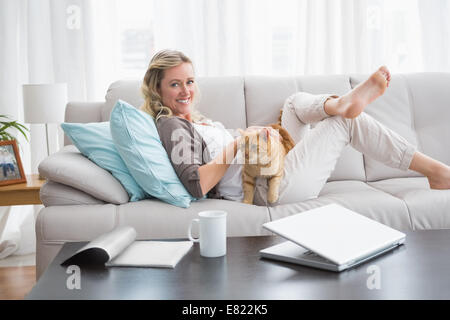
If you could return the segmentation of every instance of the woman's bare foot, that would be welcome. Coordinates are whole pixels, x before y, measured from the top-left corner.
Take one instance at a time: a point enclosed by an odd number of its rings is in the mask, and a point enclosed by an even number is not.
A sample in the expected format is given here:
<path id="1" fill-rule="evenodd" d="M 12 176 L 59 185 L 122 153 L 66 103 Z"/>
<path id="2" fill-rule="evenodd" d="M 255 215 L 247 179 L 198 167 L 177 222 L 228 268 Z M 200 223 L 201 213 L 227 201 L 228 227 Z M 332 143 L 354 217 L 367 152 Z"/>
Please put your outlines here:
<path id="1" fill-rule="evenodd" d="M 338 98 L 327 100 L 324 107 L 327 114 L 332 115 L 339 115 L 346 118 L 355 118 L 363 111 L 365 107 L 384 93 L 389 84 L 391 77 L 389 70 L 384 66 L 382 66 L 365 81 L 358 85 L 348 93 Z"/>
<path id="2" fill-rule="evenodd" d="M 412 159 L 410 164 L 409 169 L 420 173 L 427 177 L 431 189 L 450 189 L 450 168 L 449 166 L 426 155 L 420 152 L 415 152 Z"/>
<path id="3" fill-rule="evenodd" d="M 445 165 L 442 167 L 437 169 L 434 173 L 427 176 L 430 186 L 431 189 L 440 189 L 438 190 L 446 189 L 450 189 L 450 167 Z"/>

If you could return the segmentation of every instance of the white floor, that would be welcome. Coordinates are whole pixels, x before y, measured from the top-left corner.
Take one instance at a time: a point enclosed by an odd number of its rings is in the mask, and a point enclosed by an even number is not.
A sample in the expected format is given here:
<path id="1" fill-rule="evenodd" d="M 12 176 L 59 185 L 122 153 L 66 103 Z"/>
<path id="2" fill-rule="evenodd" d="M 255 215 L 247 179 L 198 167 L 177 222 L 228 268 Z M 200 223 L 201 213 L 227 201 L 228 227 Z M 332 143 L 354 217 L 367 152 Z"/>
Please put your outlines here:
<path id="1" fill-rule="evenodd" d="M 32 266 L 36 265 L 36 257 L 35 253 L 31 253 L 33 254 L 23 255 L 12 255 L 0 260 L 0 267 L 13 267 L 28 266 Z"/>

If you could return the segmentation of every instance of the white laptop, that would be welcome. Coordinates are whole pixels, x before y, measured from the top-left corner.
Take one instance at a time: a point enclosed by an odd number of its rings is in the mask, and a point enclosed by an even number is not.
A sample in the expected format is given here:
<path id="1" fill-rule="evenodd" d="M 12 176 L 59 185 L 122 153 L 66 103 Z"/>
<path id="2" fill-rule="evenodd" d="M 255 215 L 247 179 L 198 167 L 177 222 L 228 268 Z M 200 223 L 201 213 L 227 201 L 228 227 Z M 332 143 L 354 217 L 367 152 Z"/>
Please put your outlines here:
<path id="1" fill-rule="evenodd" d="M 280 244 L 261 250 L 260 255 L 265 258 L 274 259 L 338 272 L 353 267 L 393 249 L 404 243 L 406 238 L 405 234 L 373 220 L 336 204 L 332 204 L 263 224 L 264 228 L 288 240 Z"/>

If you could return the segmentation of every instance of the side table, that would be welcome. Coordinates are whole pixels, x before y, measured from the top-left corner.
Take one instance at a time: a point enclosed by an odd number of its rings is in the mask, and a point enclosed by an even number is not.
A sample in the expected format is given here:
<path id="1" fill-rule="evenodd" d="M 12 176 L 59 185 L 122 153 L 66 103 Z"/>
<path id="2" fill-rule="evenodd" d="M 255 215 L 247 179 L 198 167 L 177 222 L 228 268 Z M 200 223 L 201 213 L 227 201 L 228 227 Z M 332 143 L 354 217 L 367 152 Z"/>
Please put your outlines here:
<path id="1" fill-rule="evenodd" d="M 39 174 L 33 174 L 29 175 L 26 175 L 27 183 L 14 184 L 12 185 L 0 186 L 0 206 L 28 205 L 37 205 L 42 204 L 39 194 L 40 194 L 40 189 L 46 180 L 39 179 Z M 9 210 L 2 216 L 0 216 L 0 239 L 4 238 L 3 237 L 4 229 L 6 227 L 8 218 L 9 218 L 10 211 Z"/>
<path id="2" fill-rule="evenodd" d="M 4 186 L 0 186 L 0 206 L 24 205 L 43 204 L 40 200 L 39 194 L 41 186 L 47 181 L 39 179 L 39 174 L 32 174 L 26 176 L 28 182 L 24 183 L 16 184 Z"/>

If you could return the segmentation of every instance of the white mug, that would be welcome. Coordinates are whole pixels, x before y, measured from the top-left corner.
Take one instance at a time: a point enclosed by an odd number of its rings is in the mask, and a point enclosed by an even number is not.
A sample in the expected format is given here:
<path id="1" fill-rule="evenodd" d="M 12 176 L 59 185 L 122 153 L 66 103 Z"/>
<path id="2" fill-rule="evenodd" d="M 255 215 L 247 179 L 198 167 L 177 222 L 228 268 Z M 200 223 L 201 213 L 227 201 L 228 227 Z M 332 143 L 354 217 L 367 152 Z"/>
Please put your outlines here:
<path id="1" fill-rule="evenodd" d="M 188 231 L 188 236 L 190 241 L 196 242 L 200 242 L 200 254 L 204 257 L 218 257 L 226 255 L 226 218 L 227 214 L 225 211 L 213 210 L 209 210 L 207 211 L 203 211 L 198 214 L 199 218 L 193 219 L 190 224 Z M 194 222 L 199 223 L 199 238 L 196 239 L 192 237 L 191 231 Z"/>

